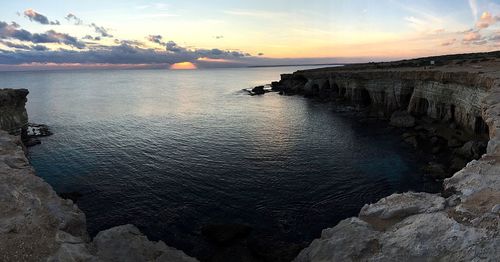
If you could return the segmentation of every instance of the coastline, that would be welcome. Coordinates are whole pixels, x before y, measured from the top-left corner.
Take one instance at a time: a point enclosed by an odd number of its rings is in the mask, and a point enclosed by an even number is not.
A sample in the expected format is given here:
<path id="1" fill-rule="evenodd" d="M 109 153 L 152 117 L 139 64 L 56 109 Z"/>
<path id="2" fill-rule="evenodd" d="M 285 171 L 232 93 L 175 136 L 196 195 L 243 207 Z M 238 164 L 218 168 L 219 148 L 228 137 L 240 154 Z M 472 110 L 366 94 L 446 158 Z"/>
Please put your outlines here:
<path id="1" fill-rule="evenodd" d="M 462 85 L 460 90 L 471 91 L 464 103 L 475 103 L 470 108 L 474 117 L 478 112 L 489 126 L 488 152 L 480 159 L 469 163 L 466 167 L 444 182 L 447 195 L 420 193 L 395 194 L 363 208 L 358 217 L 346 219 L 333 228 L 323 230 L 322 239 L 316 240 L 297 257 L 295 261 L 334 261 L 367 260 L 397 261 L 402 259 L 451 260 L 494 259 L 499 253 L 500 209 L 499 148 L 499 138 L 496 130 L 500 120 L 500 108 L 495 107 L 500 101 L 500 82 L 495 72 L 483 73 L 484 68 L 472 68 L 472 72 L 454 71 L 448 68 L 419 69 L 411 68 L 364 68 L 353 72 L 347 68 L 300 71 L 291 76 L 303 76 L 307 81 L 300 79 L 300 85 L 291 83 L 296 93 L 314 97 L 323 93 L 323 87 L 335 87 L 333 79 L 340 79 L 350 87 L 352 97 L 363 103 L 363 92 L 355 92 L 373 79 L 397 79 L 437 83 L 430 86 Z M 122 261 L 157 260 L 162 261 L 196 261 L 183 253 L 167 246 L 162 242 L 151 242 L 134 227 L 130 225 L 114 228 L 100 233 L 91 242 L 86 232 L 84 215 L 72 201 L 59 198 L 50 186 L 37 176 L 24 155 L 25 151 L 19 138 L 0 131 L 0 178 L 5 189 L 0 196 L 0 204 L 8 211 L 0 216 L 0 254 L 7 260 L 37 260 L 41 257 L 56 261 L 67 261 L 70 257 L 83 260 Z M 461 124 L 474 128 L 475 124 L 469 121 L 476 120 L 465 113 L 460 118 Z M 435 93 L 416 92 L 412 91 L 412 96 L 435 96 Z M 351 84 L 356 77 L 361 77 L 362 81 Z M 416 99 L 414 109 L 420 108 Z M 397 105 L 388 110 L 400 109 Z M 485 94 L 474 95 L 479 90 Z M 291 78 L 286 74 L 284 81 Z M 447 88 L 453 92 L 459 89 Z M 378 101 L 374 95 L 371 101 Z M 380 82 L 372 86 L 376 89 Z M 384 82 L 386 87 L 392 84 Z"/>
<path id="2" fill-rule="evenodd" d="M 496 106 L 500 101 L 500 75 L 494 71 L 500 65 L 495 58 L 488 58 L 488 54 L 465 55 L 468 60 L 463 61 L 464 55 L 440 57 L 443 61 L 432 62 L 437 66 L 430 66 L 432 58 L 374 64 L 353 65 L 340 68 L 330 68 L 300 71 L 290 75 L 282 75 L 281 81 L 272 83 L 274 89 L 282 94 L 297 94 L 322 100 L 335 99 L 347 100 L 357 106 L 370 106 L 374 114 L 386 119 L 391 118 L 396 111 L 408 112 L 412 115 L 422 115 L 444 122 L 450 121 L 473 132 L 482 132 L 486 123 L 489 137 L 487 152 L 478 160 L 474 160 L 451 177 L 444 180 L 444 190 L 443 194 L 415 193 L 395 194 L 363 207 L 358 216 L 341 221 L 337 226 L 323 230 L 322 236 L 301 252 L 295 261 L 397 261 L 408 259 L 430 261 L 446 261 L 450 260 L 467 261 L 475 260 L 494 261 L 500 252 L 500 193 L 499 162 L 500 150 L 498 146 L 499 136 L 497 130 L 500 118 L 500 109 Z"/>

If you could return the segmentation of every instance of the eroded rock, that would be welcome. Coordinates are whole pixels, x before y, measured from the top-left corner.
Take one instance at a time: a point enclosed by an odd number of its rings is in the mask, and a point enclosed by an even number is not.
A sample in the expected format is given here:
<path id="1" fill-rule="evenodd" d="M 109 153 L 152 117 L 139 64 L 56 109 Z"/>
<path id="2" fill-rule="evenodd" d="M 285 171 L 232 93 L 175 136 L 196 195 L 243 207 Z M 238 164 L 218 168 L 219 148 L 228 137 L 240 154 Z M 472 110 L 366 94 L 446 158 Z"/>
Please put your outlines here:
<path id="1" fill-rule="evenodd" d="M 156 242 L 149 241 L 134 225 L 124 225 L 99 232 L 97 236 L 93 239 L 92 245 L 98 258 L 102 260 L 113 262 L 118 262 L 153 261 L 162 261 L 166 262 L 170 261 L 189 262 L 194 262 L 198 260 L 189 257 L 183 252 L 173 248 L 169 247 L 162 241 Z"/>

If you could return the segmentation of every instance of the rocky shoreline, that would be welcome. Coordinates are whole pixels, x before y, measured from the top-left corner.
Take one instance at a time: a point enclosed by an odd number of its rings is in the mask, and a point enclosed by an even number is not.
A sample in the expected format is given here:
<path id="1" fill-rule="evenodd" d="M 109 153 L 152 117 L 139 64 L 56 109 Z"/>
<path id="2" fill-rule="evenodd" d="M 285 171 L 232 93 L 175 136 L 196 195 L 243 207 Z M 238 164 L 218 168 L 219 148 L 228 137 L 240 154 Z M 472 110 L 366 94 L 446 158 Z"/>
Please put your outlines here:
<path id="1" fill-rule="evenodd" d="M 394 126 L 409 129 L 402 138 L 417 149 L 432 153 L 441 163 L 429 162 L 428 173 L 438 179 L 444 179 L 444 190 L 441 194 L 415 193 L 394 194 L 375 203 L 364 205 L 358 216 L 341 221 L 337 226 L 324 230 L 320 238 L 315 240 L 297 256 L 296 262 L 318 261 L 496 261 L 500 253 L 500 162 L 499 136 L 497 131 L 500 121 L 500 77 L 500 61 L 490 54 L 472 54 L 418 59 L 388 63 L 376 63 L 302 71 L 282 76 L 281 81 L 272 83 L 273 90 L 285 95 L 297 94 L 323 101 L 348 103 L 368 117 L 387 120 Z"/>
<path id="2" fill-rule="evenodd" d="M 192 262 L 197 260 L 188 256 L 181 251 L 167 246 L 162 241 L 156 242 L 150 241 L 134 225 L 125 225 L 116 227 L 100 232 L 91 240 L 87 232 L 85 214 L 70 200 L 59 197 L 50 185 L 37 176 L 26 157 L 26 148 L 23 143 L 29 136 L 49 134 L 45 132 L 39 133 L 35 130 L 31 130 L 32 134 L 28 134 L 28 121 L 25 105 L 28 90 L 0 89 L 0 247 L 0 261 L 179 261 Z"/>

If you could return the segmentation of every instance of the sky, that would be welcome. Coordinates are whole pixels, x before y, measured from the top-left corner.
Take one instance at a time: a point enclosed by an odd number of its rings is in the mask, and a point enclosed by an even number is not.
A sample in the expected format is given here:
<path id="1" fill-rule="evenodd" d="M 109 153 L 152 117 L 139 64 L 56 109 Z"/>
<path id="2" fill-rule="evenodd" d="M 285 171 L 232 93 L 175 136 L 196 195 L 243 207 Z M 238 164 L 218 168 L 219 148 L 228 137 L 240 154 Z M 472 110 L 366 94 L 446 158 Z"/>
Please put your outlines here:
<path id="1" fill-rule="evenodd" d="M 118 1 L 100 0 L 72 1 L 39 0 L 35 1 L 11 0 L 0 0 L 0 71 L 63 68 L 161 68 L 182 69 L 266 65 L 338 63 L 381 61 L 456 53 L 492 51 L 500 49 L 500 0 L 262 0 L 214 0 Z"/>

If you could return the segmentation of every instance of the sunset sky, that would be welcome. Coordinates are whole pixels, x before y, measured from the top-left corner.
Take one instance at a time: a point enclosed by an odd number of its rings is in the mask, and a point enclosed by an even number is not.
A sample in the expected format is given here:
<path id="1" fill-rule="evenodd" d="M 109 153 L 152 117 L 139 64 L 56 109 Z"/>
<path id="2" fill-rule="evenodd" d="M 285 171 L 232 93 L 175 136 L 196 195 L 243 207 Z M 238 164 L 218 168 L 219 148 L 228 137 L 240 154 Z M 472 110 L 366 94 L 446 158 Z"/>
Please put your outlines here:
<path id="1" fill-rule="evenodd" d="M 179 0 L 157 1 L 96 1 L 92 0 L 82 1 L 1 1 L 0 16 L 0 70 L 37 69 L 60 67 L 169 67 L 174 64 L 202 67 L 345 62 L 375 61 L 454 53 L 498 50 L 500 45 L 500 1 L 462 0 L 306 0 L 263 0 L 241 1 L 228 0 L 196 1 Z"/>

